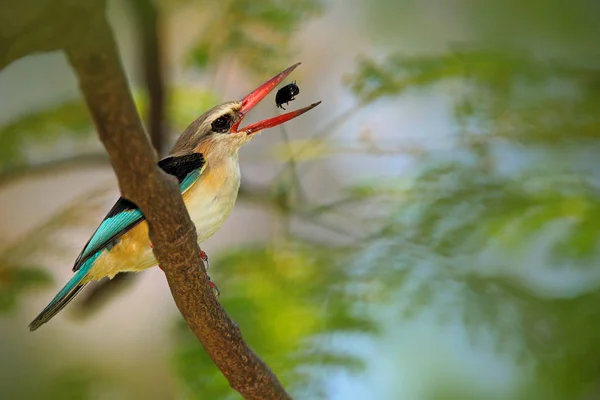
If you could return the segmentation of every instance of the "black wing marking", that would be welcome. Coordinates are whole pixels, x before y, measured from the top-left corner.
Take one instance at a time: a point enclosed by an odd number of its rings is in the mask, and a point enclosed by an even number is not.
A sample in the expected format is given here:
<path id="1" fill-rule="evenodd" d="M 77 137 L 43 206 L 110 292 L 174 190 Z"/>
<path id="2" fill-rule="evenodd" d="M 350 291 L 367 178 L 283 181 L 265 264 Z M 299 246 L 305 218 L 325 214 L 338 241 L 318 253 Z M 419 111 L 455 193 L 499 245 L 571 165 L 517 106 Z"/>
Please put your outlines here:
<path id="1" fill-rule="evenodd" d="M 114 244 L 117 239 L 144 220 L 144 216 L 136 205 L 132 202 L 122 197 L 120 197 L 105 217 L 100 225 L 90 239 L 86 244 L 76 260 L 73 269 L 74 272 L 80 269 L 83 264 L 91 257 L 99 251 Z M 205 165 L 205 160 L 201 153 L 194 153 L 178 157 L 172 156 L 159 161 L 158 166 L 167 173 L 176 177 L 180 184 L 180 189 L 182 193 L 190 187 L 195 181 L 200 174 L 202 169 Z"/>

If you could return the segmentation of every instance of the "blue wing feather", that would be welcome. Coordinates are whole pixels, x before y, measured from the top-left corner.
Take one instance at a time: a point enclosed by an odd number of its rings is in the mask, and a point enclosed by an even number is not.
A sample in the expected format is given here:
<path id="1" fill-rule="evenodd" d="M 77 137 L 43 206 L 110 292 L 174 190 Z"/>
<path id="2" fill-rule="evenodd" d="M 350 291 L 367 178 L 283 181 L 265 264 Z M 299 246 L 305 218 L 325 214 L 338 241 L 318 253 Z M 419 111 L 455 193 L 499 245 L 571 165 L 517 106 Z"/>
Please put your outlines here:
<path id="1" fill-rule="evenodd" d="M 74 264 L 73 271 L 78 271 L 84 263 L 102 250 L 113 245 L 118 238 L 144 220 L 144 216 L 134 203 L 121 197 L 115 204 L 87 243 Z M 183 194 L 195 183 L 203 171 L 205 164 L 203 156 L 198 153 L 193 153 L 188 155 L 179 157 L 171 157 L 164 159 L 159 162 L 159 166 L 166 172 L 177 177 L 180 183 L 180 192 Z"/>
<path id="2" fill-rule="evenodd" d="M 86 258 L 99 250 L 102 245 L 110 241 L 118 233 L 128 228 L 132 228 L 143 219 L 143 213 L 138 209 L 121 212 L 112 217 L 107 218 L 101 223 L 81 254 L 81 258 Z"/>
<path id="3" fill-rule="evenodd" d="M 201 173 L 201 170 L 195 170 L 188 174 L 180 184 L 180 190 L 182 194 L 189 189 L 194 182 L 198 179 Z"/>

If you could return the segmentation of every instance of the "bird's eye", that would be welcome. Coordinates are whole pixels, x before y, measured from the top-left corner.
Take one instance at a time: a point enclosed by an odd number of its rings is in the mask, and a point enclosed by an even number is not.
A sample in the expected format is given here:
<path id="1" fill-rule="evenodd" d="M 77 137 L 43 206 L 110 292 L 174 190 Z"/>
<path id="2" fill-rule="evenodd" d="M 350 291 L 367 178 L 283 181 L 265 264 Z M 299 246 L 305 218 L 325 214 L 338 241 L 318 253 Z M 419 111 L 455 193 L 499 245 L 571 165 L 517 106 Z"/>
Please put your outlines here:
<path id="1" fill-rule="evenodd" d="M 226 114 L 222 116 L 213 121 L 211 126 L 213 131 L 216 132 L 223 133 L 227 132 L 231 128 L 233 120 L 233 118 L 228 114 Z"/>

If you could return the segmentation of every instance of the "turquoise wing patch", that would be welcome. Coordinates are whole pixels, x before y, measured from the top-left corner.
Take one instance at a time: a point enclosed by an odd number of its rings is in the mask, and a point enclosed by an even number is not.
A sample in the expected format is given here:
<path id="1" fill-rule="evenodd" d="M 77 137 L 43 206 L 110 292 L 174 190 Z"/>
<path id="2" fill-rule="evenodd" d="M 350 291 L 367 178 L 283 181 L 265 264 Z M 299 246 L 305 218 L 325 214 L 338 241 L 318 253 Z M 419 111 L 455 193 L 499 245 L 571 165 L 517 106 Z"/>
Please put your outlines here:
<path id="1" fill-rule="evenodd" d="M 144 220 L 143 214 L 134 203 L 121 197 L 115 204 L 86 245 L 75 262 L 73 271 L 79 270 L 86 261 L 91 258 L 101 250 L 108 247 L 115 242 L 118 238 Z M 160 161 L 159 166 L 166 172 L 177 177 L 180 184 L 180 192 L 183 194 L 196 182 L 204 169 L 205 163 L 203 156 L 198 153 L 191 154 L 179 157 L 170 157 Z"/>
<path id="2" fill-rule="evenodd" d="M 143 219 L 143 213 L 138 209 L 135 210 L 123 211 L 116 215 L 105 219 L 98 228 L 84 249 L 81 257 L 85 257 L 96 251 L 105 243 L 109 242 L 118 233 L 130 227 L 130 229 Z"/>
<path id="3" fill-rule="evenodd" d="M 194 184 L 201 174 L 201 172 L 199 169 L 188 174 L 181 183 L 180 186 L 180 192 L 183 194 Z"/>

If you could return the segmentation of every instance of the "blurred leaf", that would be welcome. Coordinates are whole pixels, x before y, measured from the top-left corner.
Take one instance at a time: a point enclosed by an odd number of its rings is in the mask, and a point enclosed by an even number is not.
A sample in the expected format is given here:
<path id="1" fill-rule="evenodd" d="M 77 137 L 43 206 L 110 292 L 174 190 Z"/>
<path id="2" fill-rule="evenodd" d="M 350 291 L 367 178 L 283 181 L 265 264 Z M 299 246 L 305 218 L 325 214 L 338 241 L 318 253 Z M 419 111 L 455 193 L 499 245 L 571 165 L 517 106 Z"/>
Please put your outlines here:
<path id="1" fill-rule="evenodd" d="M 6 313 L 13 310 L 17 303 L 19 296 L 24 292 L 50 283 L 51 279 L 47 272 L 37 268 L 26 267 L 12 268 L 4 264 L 0 264 L 0 313 Z"/>
<path id="2" fill-rule="evenodd" d="M 290 1 L 272 0 L 251 1 L 235 0 L 217 2 L 198 1 L 197 3 L 209 17 L 198 42 L 190 53 L 189 59 L 198 69 L 218 65 L 222 62 L 232 63 L 237 61 L 252 72 L 260 74 L 279 72 L 281 64 L 293 55 L 289 43 L 293 33 L 309 18 L 320 14 L 323 7 L 320 0 L 294 0 Z"/>
<path id="3" fill-rule="evenodd" d="M 389 183 L 389 190 L 373 190 L 373 196 L 387 195 L 394 211 L 380 219 L 380 234 L 361 248 L 352 267 L 378 279 L 388 292 L 396 292 L 403 302 L 392 306 L 400 318 L 416 318 L 427 308 L 443 314 L 446 321 L 460 321 L 469 329 L 474 345 L 492 335 L 497 352 L 514 355 L 515 360 L 531 362 L 536 368 L 532 383 L 551 388 L 552 398 L 581 398 L 599 378 L 599 364 L 593 355 L 599 352 L 598 302 L 600 298 L 600 187 L 597 177 L 600 143 L 600 70 L 585 63 L 539 56 L 523 52 L 468 49 L 459 53 L 422 56 L 390 55 L 381 61 L 362 59 L 356 72 L 345 81 L 361 103 L 366 104 L 442 84 L 452 84 L 457 136 L 452 160 L 439 159 L 434 151 L 420 163 L 411 180 Z"/>
<path id="4" fill-rule="evenodd" d="M 526 11 L 518 0 L 495 1 L 482 2 L 475 0 L 466 0 L 456 3 L 438 3 L 432 8 L 428 3 L 410 0 L 375 0 L 358 2 L 359 12 L 363 16 L 366 27 L 365 34 L 374 36 L 377 42 L 396 45 L 408 43 L 421 51 L 441 45 L 448 46 L 448 42 L 454 39 L 475 40 L 488 46 L 497 47 L 516 46 L 579 57 L 584 57 L 597 50 L 594 39 L 600 34 L 600 29 L 594 20 L 598 13 L 597 3 L 584 0 L 576 0 L 568 2 L 552 0 L 536 0 L 529 2 Z"/>
<path id="5" fill-rule="evenodd" d="M 202 114 L 218 103 L 218 98 L 215 93 L 203 89 L 180 86 L 169 89 L 169 102 L 167 110 L 167 114 L 169 119 L 172 124 L 177 137 L 179 136 L 188 125 Z"/>
<path id="6" fill-rule="evenodd" d="M 600 70 L 562 60 L 539 58 L 527 53 L 467 49 L 463 52 L 429 56 L 408 56 L 397 53 L 390 55 L 380 62 L 366 58 L 360 59 L 356 73 L 346 77 L 345 82 L 362 103 L 367 104 L 386 97 L 403 95 L 406 90 L 415 90 L 448 81 L 460 81 L 464 86 L 456 93 L 455 114 L 462 127 L 485 132 L 487 140 L 500 139 L 516 140 L 525 144 L 552 146 L 570 144 L 578 140 L 595 140 L 600 138 L 600 117 L 591 110 L 600 108 L 600 96 L 596 95 L 600 87 Z"/>
<path id="7" fill-rule="evenodd" d="M 199 44 L 191 51 L 190 57 L 196 67 L 200 68 L 204 68 L 209 64 L 210 58 L 210 49 L 205 45 Z"/>
<path id="8" fill-rule="evenodd" d="M 21 376 L 16 376 L 9 380 L 5 380 L 0 387 L 0 393 L 4 398 L 17 399 L 58 399 L 73 400 L 97 398 L 123 398 L 116 387 L 112 386 L 114 379 L 106 379 L 111 372 L 95 366 L 91 363 L 71 365 L 65 368 L 62 360 L 56 363 L 50 368 L 45 368 L 37 363 L 28 363 Z M 35 378 L 35 384 L 31 384 L 33 378 Z M 17 344 L 18 348 L 23 344 Z"/>
<path id="9" fill-rule="evenodd" d="M 98 385 L 99 383 L 97 374 L 94 374 L 86 368 L 80 367 L 61 371 L 50 379 L 50 383 L 46 389 L 44 394 L 45 398 L 52 399 L 77 400 L 91 397 L 94 386 Z"/>

